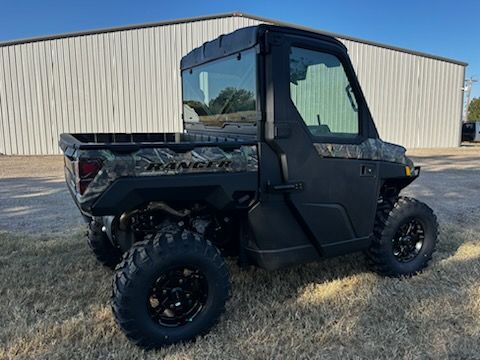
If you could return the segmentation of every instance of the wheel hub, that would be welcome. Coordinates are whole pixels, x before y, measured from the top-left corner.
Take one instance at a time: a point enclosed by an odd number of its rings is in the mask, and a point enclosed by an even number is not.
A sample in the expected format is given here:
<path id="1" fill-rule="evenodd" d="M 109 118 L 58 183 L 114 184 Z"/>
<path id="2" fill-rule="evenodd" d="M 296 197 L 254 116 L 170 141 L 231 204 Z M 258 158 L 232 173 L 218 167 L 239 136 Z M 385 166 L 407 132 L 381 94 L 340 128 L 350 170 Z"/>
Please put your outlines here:
<path id="1" fill-rule="evenodd" d="M 392 241 L 393 245 L 393 255 L 401 262 L 408 262 L 414 259 L 419 253 L 423 246 L 424 238 L 424 229 L 422 224 L 417 218 L 410 218 L 400 225 Z"/>
<path id="2" fill-rule="evenodd" d="M 160 276 L 155 282 L 150 295 L 148 305 L 150 313 L 153 319 L 162 325 L 172 327 L 180 326 L 192 321 L 201 311 L 205 307 L 208 290 L 208 286 L 204 275 L 198 269 L 191 267 L 179 267 L 166 272 Z"/>

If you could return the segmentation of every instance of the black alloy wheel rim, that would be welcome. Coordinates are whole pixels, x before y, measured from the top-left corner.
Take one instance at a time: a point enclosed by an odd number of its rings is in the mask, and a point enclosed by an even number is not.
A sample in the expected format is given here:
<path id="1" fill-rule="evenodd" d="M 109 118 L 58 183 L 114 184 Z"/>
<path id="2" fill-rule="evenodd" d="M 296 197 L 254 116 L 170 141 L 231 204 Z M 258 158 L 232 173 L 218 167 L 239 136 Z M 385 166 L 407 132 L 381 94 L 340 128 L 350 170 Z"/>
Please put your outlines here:
<path id="1" fill-rule="evenodd" d="M 421 222 L 415 218 L 410 218 L 401 224 L 397 230 L 392 241 L 393 245 L 393 253 L 397 260 L 404 263 L 411 261 L 419 254 L 424 244 L 425 234 L 424 228 Z"/>
<path id="2" fill-rule="evenodd" d="M 208 284 L 205 275 L 198 268 L 191 266 L 183 266 L 171 269 L 160 275 L 154 283 L 148 299 L 148 306 L 150 314 L 153 320 L 163 326 L 170 327 L 176 327 L 184 325 L 191 322 L 204 308 L 206 304 L 208 295 Z"/>

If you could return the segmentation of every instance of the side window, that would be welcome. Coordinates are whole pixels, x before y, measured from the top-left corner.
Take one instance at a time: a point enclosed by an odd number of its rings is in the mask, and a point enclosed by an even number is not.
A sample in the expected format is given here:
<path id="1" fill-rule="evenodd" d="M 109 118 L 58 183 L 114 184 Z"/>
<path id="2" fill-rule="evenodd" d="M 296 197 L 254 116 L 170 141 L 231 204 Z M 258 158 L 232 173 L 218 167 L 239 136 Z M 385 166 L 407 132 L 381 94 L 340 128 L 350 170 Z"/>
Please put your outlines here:
<path id="1" fill-rule="evenodd" d="M 336 56 L 327 53 L 296 47 L 291 47 L 290 56 L 290 96 L 295 106 L 313 136 L 327 136 L 347 138 L 356 137 L 359 133 L 359 122 L 357 102 L 342 64 Z"/>

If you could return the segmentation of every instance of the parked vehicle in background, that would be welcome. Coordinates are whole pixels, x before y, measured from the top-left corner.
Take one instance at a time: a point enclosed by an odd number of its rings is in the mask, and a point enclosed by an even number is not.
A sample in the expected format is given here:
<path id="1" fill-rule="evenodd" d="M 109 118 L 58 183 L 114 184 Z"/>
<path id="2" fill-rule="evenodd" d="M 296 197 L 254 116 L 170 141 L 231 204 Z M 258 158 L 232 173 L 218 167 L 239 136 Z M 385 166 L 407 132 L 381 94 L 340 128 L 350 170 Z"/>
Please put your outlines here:
<path id="1" fill-rule="evenodd" d="M 406 155 L 403 147 L 381 141 L 344 45 L 332 37 L 285 27 L 261 25 L 239 30 L 207 43 L 189 53 L 181 60 L 185 132 L 176 134 L 61 134 L 60 145 L 65 155 L 65 171 L 67 183 L 74 200 L 89 224 L 89 243 L 100 262 L 112 267 L 117 264 L 114 276 L 112 301 L 115 318 L 129 339 L 141 346 L 149 348 L 192 339 L 207 332 L 217 321 L 224 310 L 230 289 L 229 272 L 223 256 L 235 255 L 241 265 L 252 265 L 272 270 L 363 250 L 373 270 L 385 276 L 411 276 L 427 266 L 437 243 L 437 221 L 433 211 L 421 201 L 399 195 L 401 191 L 419 176 L 420 171 Z"/>
<path id="2" fill-rule="evenodd" d="M 466 122 L 462 124 L 462 141 L 469 142 L 480 142 L 480 121 L 475 121 L 477 122 Z"/>

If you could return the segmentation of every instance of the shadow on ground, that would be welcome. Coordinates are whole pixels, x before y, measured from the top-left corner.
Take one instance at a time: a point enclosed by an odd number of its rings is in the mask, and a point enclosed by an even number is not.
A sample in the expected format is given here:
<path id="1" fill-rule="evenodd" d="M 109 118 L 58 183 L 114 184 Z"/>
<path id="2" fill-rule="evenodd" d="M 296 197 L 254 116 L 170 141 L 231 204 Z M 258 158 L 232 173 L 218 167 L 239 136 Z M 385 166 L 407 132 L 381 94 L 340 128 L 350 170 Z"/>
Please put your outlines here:
<path id="1" fill-rule="evenodd" d="M 31 233 L 46 232 L 61 232 L 67 230 L 73 226 L 77 226 L 83 223 L 79 212 L 71 199 L 63 179 L 54 177 L 16 177 L 14 178 L 0 178 L 0 229 L 11 231 L 18 231 Z"/>

